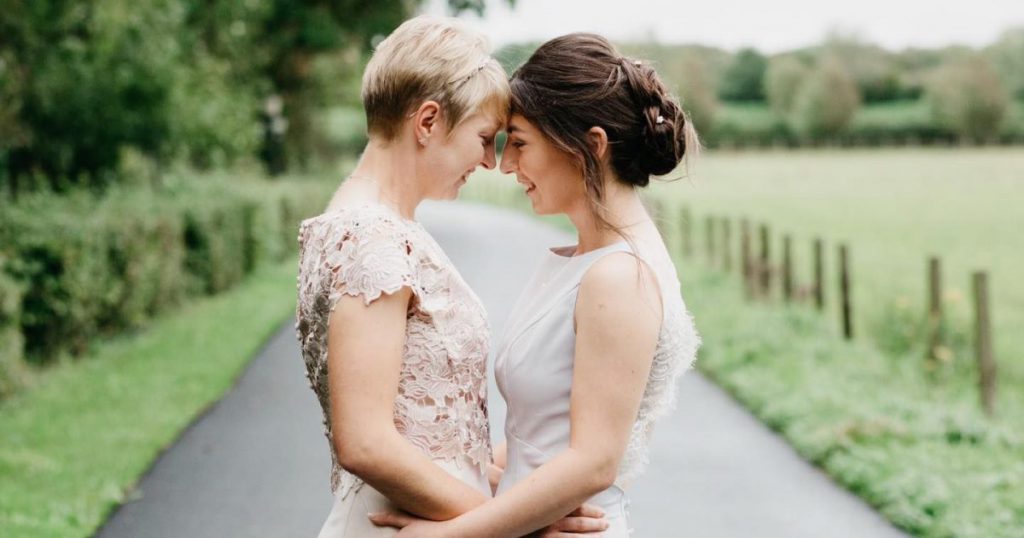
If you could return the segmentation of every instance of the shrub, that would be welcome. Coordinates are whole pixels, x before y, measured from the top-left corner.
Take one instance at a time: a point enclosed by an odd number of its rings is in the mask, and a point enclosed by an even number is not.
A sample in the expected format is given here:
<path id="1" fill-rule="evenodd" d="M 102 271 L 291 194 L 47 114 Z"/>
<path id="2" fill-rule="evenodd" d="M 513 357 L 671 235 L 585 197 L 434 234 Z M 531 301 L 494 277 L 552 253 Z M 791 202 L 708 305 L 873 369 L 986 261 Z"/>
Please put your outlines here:
<path id="1" fill-rule="evenodd" d="M 990 61 L 979 55 L 975 55 L 950 64 L 938 70 L 928 86 L 927 96 L 935 123 L 954 131 L 964 139 L 978 142 L 992 140 L 997 137 L 1007 114 L 1010 103 L 1005 89 Z"/>
<path id="2" fill-rule="evenodd" d="M 762 101 L 764 97 L 763 79 L 767 64 L 765 57 L 755 50 L 748 48 L 739 51 L 724 73 L 720 82 L 719 95 L 724 101 Z"/>
<path id="3" fill-rule="evenodd" d="M 719 104 L 709 80 L 709 73 L 703 61 L 689 54 L 682 62 L 680 67 L 682 78 L 680 89 L 682 105 L 700 134 L 710 133 L 715 122 L 715 118 Z"/>
<path id="4" fill-rule="evenodd" d="M 6 260 L 0 255 L 0 399 L 12 392 L 23 380 L 25 373 L 25 365 L 23 361 L 23 339 L 20 328 L 21 289 L 13 280 L 4 274 L 3 269 Z"/>
<path id="5" fill-rule="evenodd" d="M 794 129 L 801 137 L 815 139 L 837 135 L 847 127 L 860 106 L 860 95 L 856 85 L 840 62 L 830 58 L 822 60 L 811 75 L 800 87 L 796 95 L 791 120 Z"/>
<path id="6" fill-rule="evenodd" d="M 791 113 L 797 91 L 804 79 L 808 77 L 810 70 L 804 63 L 791 56 L 780 56 L 771 59 L 765 72 L 764 85 L 767 99 L 773 111 L 780 117 L 785 118 Z"/>
<path id="7" fill-rule="evenodd" d="M 19 199 L 17 203 L 3 202 L 0 213 L 0 244 L 9 257 L 0 274 L 0 332 L 15 326 L 30 361 L 45 362 L 64 352 L 81 353 L 94 337 L 141 326 L 155 314 L 174 308 L 186 295 L 213 294 L 228 289 L 261 264 L 279 261 L 295 250 L 299 220 L 322 211 L 335 185 L 319 181 L 282 180 L 274 182 L 205 177 L 171 180 L 163 189 L 112 189 L 101 197 L 83 191 L 64 196 L 37 192 Z M 0 362 L 14 352 L 0 350 Z"/>

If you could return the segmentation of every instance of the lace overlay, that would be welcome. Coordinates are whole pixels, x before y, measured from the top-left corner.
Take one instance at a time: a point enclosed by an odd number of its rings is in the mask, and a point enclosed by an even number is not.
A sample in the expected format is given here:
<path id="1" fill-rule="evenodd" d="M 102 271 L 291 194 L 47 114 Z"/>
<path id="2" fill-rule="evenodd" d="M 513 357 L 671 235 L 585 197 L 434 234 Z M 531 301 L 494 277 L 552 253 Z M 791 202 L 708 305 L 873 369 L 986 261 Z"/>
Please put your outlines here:
<path id="1" fill-rule="evenodd" d="M 649 377 L 618 474 L 616 484 L 623 488 L 633 479 L 640 475 L 648 463 L 650 439 L 655 422 L 675 408 L 678 378 L 693 366 L 701 341 L 692 317 L 681 298 L 680 286 L 673 263 L 667 254 L 651 256 L 662 289 L 663 305 L 663 321 Z"/>
<path id="2" fill-rule="evenodd" d="M 327 330 L 330 313 L 343 295 L 361 297 L 366 304 L 408 286 L 414 295 L 408 314 L 402 367 L 393 418 L 397 430 L 411 443 L 433 459 L 478 466 L 483 474 L 492 459 L 486 410 L 486 364 L 489 336 L 486 313 L 480 301 L 464 282 L 439 246 L 419 224 L 402 219 L 382 205 L 366 204 L 328 213 L 303 221 L 299 233 L 300 253 L 296 328 L 308 378 L 323 410 L 323 422 L 331 453 L 331 489 L 343 497 L 361 486 L 362 481 L 339 466 L 332 437 L 327 379 Z"/>

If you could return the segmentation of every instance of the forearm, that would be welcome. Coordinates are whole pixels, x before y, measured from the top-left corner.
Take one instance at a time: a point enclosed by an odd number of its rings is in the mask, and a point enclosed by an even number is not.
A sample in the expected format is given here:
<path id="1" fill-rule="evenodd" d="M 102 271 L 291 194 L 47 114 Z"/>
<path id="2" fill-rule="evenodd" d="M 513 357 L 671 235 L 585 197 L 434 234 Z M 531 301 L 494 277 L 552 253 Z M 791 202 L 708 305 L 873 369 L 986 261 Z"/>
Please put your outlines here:
<path id="1" fill-rule="evenodd" d="M 507 443 L 504 441 L 494 447 L 493 452 L 493 462 L 488 468 L 488 481 L 491 487 L 492 495 L 496 495 L 498 486 L 504 471 L 507 461 Z"/>
<path id="2" fill-rule="evenodd" d="M 469 537 L 519 537 L 545 527 L 562 518 L 580 506 L 588 499 L 607 487 L 608 468 L 594 458 L 574 449 L 570 448 L 537 469 L 523 480 L 504 493 L 479 507 L 452 520 L 452 536 Z"/>
<path id="3" fill-rule="evenodd" d="M 423 518 L 434 520 L 447 520 L 469 511 L 489 500 L 489 496 L 455 477 L 440 467 L 422 452 L 413 446 L 395 430 L 383 434 L 373 441 L 373 456 L 368 457 L 353 470 L 360 478 L 373 487 L 403 510 Z"/>

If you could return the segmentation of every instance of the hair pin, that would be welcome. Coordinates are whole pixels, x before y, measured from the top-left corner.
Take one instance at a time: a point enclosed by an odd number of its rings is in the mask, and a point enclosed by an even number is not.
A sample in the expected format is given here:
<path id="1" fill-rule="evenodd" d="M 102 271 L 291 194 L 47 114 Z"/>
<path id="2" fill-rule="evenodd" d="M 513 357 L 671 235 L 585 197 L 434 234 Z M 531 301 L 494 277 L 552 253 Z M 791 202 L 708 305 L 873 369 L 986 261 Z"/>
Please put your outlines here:
<path id="1" fill-rule="evenodd" d="M 470 79 L 475 75 L 481 71 L 490 63 L 493 58 L 487 57 L 473 70 L 468 74 L 460 78 L 449 81 L 447 84 L 453 84 L 466 82 Z"/>
<path id="2" fill-rule="evenodd" d="M 665 118 L 661 115 L 658 115 L 656 119 L 656 123 L 658 124 L 662 124 L 665 122 Z"/>

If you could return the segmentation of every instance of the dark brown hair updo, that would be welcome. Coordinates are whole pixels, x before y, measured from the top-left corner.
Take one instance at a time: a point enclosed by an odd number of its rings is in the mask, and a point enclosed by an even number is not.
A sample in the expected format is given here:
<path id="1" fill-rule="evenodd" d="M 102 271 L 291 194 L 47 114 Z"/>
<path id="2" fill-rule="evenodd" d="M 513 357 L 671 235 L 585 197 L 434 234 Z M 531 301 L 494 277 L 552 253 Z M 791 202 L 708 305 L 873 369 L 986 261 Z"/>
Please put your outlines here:
<path id="1" fill-rule="evenodd" d="M 666 175 L 678 166 L 685 155 L 696 152 L 699 145 L 696 132 L 678 102 L 669 92 L 649 63 L 623 57 L 606 38 L 591 33 L 573 33 L 547 41 L 511 76 L 512 112 L 523 116 L 542 131 L 555 145 L 580 161 L 588 194 L 595 213 L 603 197 L 603 166 L 589 142 L 586 134 L 594 126 L 603 128 L 607 134 L 611 155 L 611 165 L 620 182 L 639 187 L 647 186 L 651 175 Z"/>

